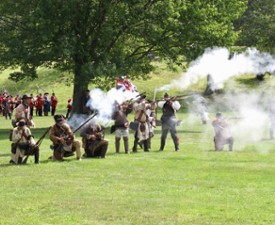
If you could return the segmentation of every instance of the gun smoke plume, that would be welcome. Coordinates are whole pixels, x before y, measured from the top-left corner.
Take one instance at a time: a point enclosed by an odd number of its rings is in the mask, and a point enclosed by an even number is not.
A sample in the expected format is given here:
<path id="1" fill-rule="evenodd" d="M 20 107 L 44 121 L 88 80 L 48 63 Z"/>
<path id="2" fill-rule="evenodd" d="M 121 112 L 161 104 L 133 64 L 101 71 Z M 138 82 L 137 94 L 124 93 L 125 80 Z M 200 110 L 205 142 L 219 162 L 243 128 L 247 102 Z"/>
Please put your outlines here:
<path id="1" fill-rule="evenodd" d="M 92 110 L 96 110 L 98 113 L 97 120 L 104 126 L 108 126 L 112 120 L 112 116 L 114 109 L 114 105 L 118 103 L 118 104 L 122 104 L 124 102 L 128 100 L 133 99 L 137 96 L 138 92 L 127 91 L 118 90 L 114 88 L 110 89 L 107 93 L 103 92 L 102 90 L 97 88 L 90 91 L 90 99 L 87 103 L 86 106 L 87 106 Z"/>
<path id="2" fill-rule="evenodd" d="M 192 62 L 187 70 L 178 80 L 174 80 L 169 84 L 162 86 L 154 91 L 168 91 L 175 88 L 183 90 L 196 83 L 201 79 L 208 78 L 207 80 L 212 82 L 211 89 L 219 89 L 223 88 L 225 82 L 234 76 L 238 76 L 246 74 L 260 74 L 269 73 L 274 75 L 275 67 L 275 57 L 268 53 L 261 53 L 255 49 L 249 49 L 245 52 L 231 55 L 228 49 L 224 48 L 205 49 L 204 54 Z M 207 110 L 211 115 L 212 120 L 216 112 L 220 111 L 233 117 L 230 121 L 232 125 L 232 132 L 236 140 L 235 145 L 239 149 L 252 143 L 258 142 L 264 138 L 269 138 L 268 131 L 270 124 L 268 116 L 268 110 L 272 96 L 272 93 L 261 93 L 257 92 L 243 93 L 234 86 L 235 93 L 228 93 L 224 95 L 213 96 L 211 101 L 206 98 Z M 194 112 L 201 113 L 198 106 L 203 106 L 203 101 L 197 101 L 196 94 L 191 94 L 192 98 L 186 100 L 189 111 L 187 124 L 198 122 L 200 116 L 194 116 Z"/>
<path id="3" fill-rule="evenodd" d="M 263 74 L 267 72 L 272 73 L 275 71 L 275 57 L 268 53 L 262 53 L 255 49 L 249 49 L 245 52 L 241 53 L 235 53 L 232 57 L 228 49 L 224 48 L 209 48 L 205 50 L 203 55 L 199 57 L 195 60 L 191 62 L 189 67 L 186 72 L 182 74 L 181 78 L 178 80 L 174 80 L 169 84 L 163 86 L 157 89 L 159 91 L 165 91 L 169 90 L 173 88 L 177 88 L 183 90 L 187 88 L 192 84 L 197 83 L 200 79 L 205 78 L 210 74 L 217 85 L 217 88 L 222 88 L 225 81 L 234 76 L 237 76 L 245 74 Z"/>

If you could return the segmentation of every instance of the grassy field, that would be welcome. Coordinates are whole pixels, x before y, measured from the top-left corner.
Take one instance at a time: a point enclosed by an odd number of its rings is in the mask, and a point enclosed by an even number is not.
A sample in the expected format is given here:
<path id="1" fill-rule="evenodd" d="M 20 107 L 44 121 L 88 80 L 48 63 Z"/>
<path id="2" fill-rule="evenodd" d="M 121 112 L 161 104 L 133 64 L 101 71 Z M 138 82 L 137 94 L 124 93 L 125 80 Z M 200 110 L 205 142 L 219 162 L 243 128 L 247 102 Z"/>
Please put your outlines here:
<path id="1" fill-rule="evenodd" d="M 1 180 L 0 191 L 0 224 L 7 225 L 21 224 L 19 225 L 74 224 L 124 225 L 153 224 L 183 224 L 210 225 L 227 224 L 231 225 L 240 224 L 275 224 L 275 202 L 273 198 L 275 183 L 275 152 L 274 147 L 275 141 L 268 140 L 268 132 L 264 132 L 262 141 L 240 146 L 236 140 L 235 152 L 228 152 L 227 148 L 221 152 L 214 151 L 213 140 L 213 131 L 210 124 L 202 125 L 198 116 L 182 110 L 178 114 L 178 118 L 183 120 L 182 125 L 178 127 L 178 133 L 180 140 L 180 152 L 174 152 L 172 140 L 168 137 L 166 147 L 163 152 L 158 152 L 160 141 L 160 127 L 156 128 L 151 151 L 145 154 L 140 148 L 137 154 L 115 154 L 114 143 L 114 137 L 106 130 L 105 134 L 110 143 L 106 159 L 85 159 L 78 161 L 73 157 L 67 159 L 63 162 L 52 162 L 47 159 L 52 153 L 48 137 L 45 138 L 41 146 L 41 161 L 39 165 L 35 165 L 31 156 L 27 165 L 19 166 L 9 165 L 10 153 L 10 144 L 8 137 L 11 128 L 10 121 L 0 117 L 0 176 Z M 33 117 L 37 126 L 32 131 L 37 139 L 54 120 L 50 117 Z M 64 113 L 67 96 L 71 94 L 71 87 L 63 85 L 55 88 L 55 92 L 60 99 L 59 112 Z M 166 75 L 162 73 L 150 80 L 150 84 L 163 84 Z M 0 84 L 8 84 L 4 74 L 0 79 Z M 21 84 L 23 92 L 28 92 L 29 88 Z M 133 144 L 133 133 L 130 133 L 130 143 Z M 190 116 L 194 117 L 193 123 L 188 123 Z M 137 82 L 137 86 L 142 86 L 142 82 Z M 44 84 L 44 88 L 50 87 Z M 42 79 L 46 79 L 43 74 Z"/>

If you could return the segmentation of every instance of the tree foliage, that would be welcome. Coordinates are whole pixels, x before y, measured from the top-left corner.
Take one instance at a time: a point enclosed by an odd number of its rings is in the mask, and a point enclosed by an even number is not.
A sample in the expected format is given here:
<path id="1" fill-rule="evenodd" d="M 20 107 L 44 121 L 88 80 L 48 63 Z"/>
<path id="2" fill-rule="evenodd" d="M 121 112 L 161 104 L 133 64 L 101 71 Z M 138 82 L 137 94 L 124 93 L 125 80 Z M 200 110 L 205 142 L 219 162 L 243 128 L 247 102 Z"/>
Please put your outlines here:
<path id="1" fill-rule="evenodd" d="M 109 84 L 113 82 L 115 75 L 127 75 L 133 78 L 145 77 L 148 73 L 154 69 L 148 54 L 152 53 L 160 58 L 181 65 L 182 59 L 187 60 L 193 59 L 203 52 L 206 47 L 217 46 L 231 46 L 237 38 L 237 34 L 233 28 L 233 23 L 244 11 L 246 6 L 244 1 L 238 0 L 164 0 L 80 0 L 19 0 L 15 3 L 9 0 L 0 0 L 0 56 L 1 68 L 20 66 L 21 71 L 11 74 L 11 78 L 17 81 L 28 77 L 32 79 L 37 78 L 36 69 L 41 66 L 54 68 L 73 72 L 74 76 L 74 112 L 81 112 L 81 104 L 77 101 L 90 82 L 100 81 Z"/>
<path id="2" fill-rule="evenodd" d="M 249 0 L 247 9 L 243 16 L 236 22 L 236 28 L 241 31 L 241 34 L 238 43 L 240 45 L 258 47 L 259 49 L 275 53 L 275 7 L 274 0 Z"/>

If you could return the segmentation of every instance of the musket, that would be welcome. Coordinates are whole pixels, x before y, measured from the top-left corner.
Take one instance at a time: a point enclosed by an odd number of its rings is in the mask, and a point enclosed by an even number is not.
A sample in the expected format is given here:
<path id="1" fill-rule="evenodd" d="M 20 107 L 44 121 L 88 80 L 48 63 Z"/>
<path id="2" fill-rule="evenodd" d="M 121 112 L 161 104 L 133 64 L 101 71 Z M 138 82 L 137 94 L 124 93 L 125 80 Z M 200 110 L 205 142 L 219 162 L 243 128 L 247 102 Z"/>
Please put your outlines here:
<path id="1" fill-rule="evenodd" d="M 192 97 L 192 94 L 186 94 L 188 95 L 183 95 L 173 96 L 166 99 L 166 101 L 173 101 L 178 100 L 182 100 L 187 98 Z M 160 100 L 155 100 L 158 101 L 165 101 L 164 99 L 158 99 Z"/>
<path id="2" fill-rule="evenodd" d="M 35 145 L 31 147 L 33 148 L 38 148 L 41 144 L 43 140 L 51 128 L 51 126 L 48 128 L 47 129 L 35 144 Z M 29 156 L 28 154 L 23 161 L 22 164 L 26 164 Z"/>
<path id="3" fill-rule="evenodd" d="M 130 99 L 125 101 L 127 103 L 131 103 L 133 100 L 138 98 L 141 97 L 141 96 L 146 94 L 146 92 L 143 92 Z"/>
<path id="4" fill-rule="evenodd" d="M 94 118 L 97 114 L 97 113 L 96 111 L 93 115 L 84 122 L 77 128 L 72 132 L 75 133 L 79 130 L 86 124 Z"/>
<path id="5" fill-rule="evenodd" d="M 97 112 L 95 112 L 92 116 L 85 121 L 78 127 L 74 130 L 73 129 L 73 134 L 77 132 L 80 129 L 91 120 L 97 115 Z M 67 142 L 71 140 L 69 138 L 68 135 L 65 135 L 65 130 L 61 127 L 60 126 L 58 127 L 62 130 L 63 134 L 61 134 L 65 140 Z M 56 149 L 63 151 L 62 148 L 63 145 L 60 143 L 58 143 L 56 148 L 54 148 L 54 145 L 50 145 L 53 147 L 50 147 L 54 150 L 58 150 Z"/>

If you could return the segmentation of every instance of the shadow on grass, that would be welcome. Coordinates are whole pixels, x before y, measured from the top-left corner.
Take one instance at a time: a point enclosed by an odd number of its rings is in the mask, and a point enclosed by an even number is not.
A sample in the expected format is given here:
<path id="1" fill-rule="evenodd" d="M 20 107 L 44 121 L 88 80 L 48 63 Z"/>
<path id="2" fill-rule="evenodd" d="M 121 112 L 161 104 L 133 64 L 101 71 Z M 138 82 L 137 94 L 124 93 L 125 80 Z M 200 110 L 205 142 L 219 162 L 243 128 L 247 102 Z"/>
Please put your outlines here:
<path id="1" fill-rule="evenodd" d="M 4 154 L 0 154 L 0 157 L 6 157 L 11 155 L 7 153 L 6 153 Z"/>
<path id="2" fill-rule="evenodd" d="M 197 132 L 197 134 L 204 133 L 202 131 L 198 131 L 184 130 L 177 130 L 178 135 L 179 134 L 192 133 L 196 134 Z M 161 134 L 161 130 L 155 130 L 154 133 L 157 134 Z"/>
<path id="3" fill-rule="evenodd" d="M 49 127 L 45 127 L 41 128 L 31 128 L 31 130 L 32 134 L 36 137 L 34 138 L 38 140 L 42 135 L 43 134 L 44 134 Z M 10 133 L 13 128 L 12 127 L 9 129 L 0 129 L 0 138 L 3 139 L 9 139 L 9 137 Z"/>
<path id="4" fill-rule="evenodd" d="M 247 77 L 246 79 L 241 78 L 237 78 L 236 81 L 250 88 L 255 88 L 259 86 L 259 84 L 260 84 L 264 81 L 261 81 L 255 78 L 255 76 L 251 77 Z"/>

